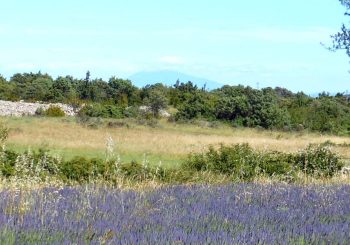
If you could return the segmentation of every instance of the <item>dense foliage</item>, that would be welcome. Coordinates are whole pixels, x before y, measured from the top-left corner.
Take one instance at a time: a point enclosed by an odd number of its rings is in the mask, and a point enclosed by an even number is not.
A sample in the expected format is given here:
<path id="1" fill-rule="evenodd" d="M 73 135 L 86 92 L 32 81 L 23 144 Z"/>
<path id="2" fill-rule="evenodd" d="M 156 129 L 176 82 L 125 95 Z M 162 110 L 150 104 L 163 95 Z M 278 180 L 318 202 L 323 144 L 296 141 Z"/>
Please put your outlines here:
<path id="1" fill-rule="evenodd" d="M 348 244 L 350 237 L 350 186 L 312 186 L 308 187 L 276 185 L 236 184 L 221 186 L 175 186 L 143 192 L 104 188 L 84 187 L 73 187 L 40 189 L 27 193 L 7 191 L 0 191 L 0 244 L 7 244 Z"/>
<path id="2" fill-rule="evenodd" d="M 331 177 L 343 168 L 344 165 L 340 158 L 337 154 L 333 153 L 327 144 L 315 145 L 309 145 L 306 149 L 296 153 L 266 152 L 261 152 L 254 150 L 247 144 L 236 144 L 238 145 L 228 146 L 221 145 L 219 149 L 215 149 L 214 147 L 210 147 L 208 151 L 203 153 L 194 153 L 190 155 L 183 165 L 183 169 L 195 171 L 213 171 L 213 172 L 227 175 L 231 177 L 235 180 L 250 180 L 259 175 L 280 176 L 285 179 L 293 180 L 298 172 L 303 172 L 308 175 L 312 175 L 316 177 Z"/>
<path id="3" fill-rule="evenodd" d="M 340 172 L 344 164 L 338 155 L 331 151 L 328 145 L 311 145 L 304 150 L 294 153 L 270 152 L 260 152 L 252 148 L 247 144 L 236 144 L 238 145 L 226 146 L 222 145 L 217 149 L 210 147 L 207 152 L 190 154 L 178 169 L 165 169 L 161 166 L 150 166 L 146 159 L 141 163 L 134 161 L 122 163 L 118 157 L 105 159 L 78 157 L 69 160 L 65 160 L 51 154 L 46 150 L 33 151 L 29 150 L 23 153 L 18 153 L 4 148 L 0 150 L 0 176 L 10 179 L 17 178 L 28 178 L 40 182 L 54 178 L 65 182 L 82 183 L 87 183 L 93 180 L 100 180 L 113 185 L 120 178 L 135 182 L 140 182 L 153 180 L 165 183 L 186 183 L 195 181 L 194 176 L 208 173 L 214 177 L 222 176 L 231 181 L 250 181 L 260 177 L 275 177 L 285 181 L 292 182 L 297 181 L 299 173 L 316 178 L 329 178 Z"/>
<path id="4" fill-rule="evenodd" d="M 184 83 L 177 81 L 174 86 L 168 87 L 161 84 L 148 85 L 140 89 L 134 86 L 131 81 L 112 77 L 107 83 L 101 79 L 90 79 L 90 73 L 87 74 L 85 79 L 78 79 L 68 76 L 54 79 L 47 74 L 38 73 L 26 73 L 13 75 L 9 81 L 0 76 L 0 100 L 15 100 L 57 102 L 64 102 L 77 107 L 85 105 L 80 115 L 91 117 L 115 118 L 132 117 L 139 115 L 138 108 L 142 105 L 148 106 L 149 113 L 147 117 L 158 117 L 161 110 L 171 106 L 174 110 L 172 120 L 183 121 L 188 121 L 196 119 L 203 119 L 212 121 L 217 120 L 224 121 L 238 127 L 258 127 L 268 129 L 293 130 L 301 130 L 306 129 L 326 133 L 332 133 L 346 135 L 350 135 L 350 103 L 349 96 L 341 93 L 331 96 L 326 93 L 322 93 L 316 98 L 308 96 L 301 92 L 295 93 L 283 88 L 265 88 L 260 90 L 242 86 L 230 86 L 226 85 L 216 90 L 208 91 L 203 88 L 199 88 L 191 82 Z"/>

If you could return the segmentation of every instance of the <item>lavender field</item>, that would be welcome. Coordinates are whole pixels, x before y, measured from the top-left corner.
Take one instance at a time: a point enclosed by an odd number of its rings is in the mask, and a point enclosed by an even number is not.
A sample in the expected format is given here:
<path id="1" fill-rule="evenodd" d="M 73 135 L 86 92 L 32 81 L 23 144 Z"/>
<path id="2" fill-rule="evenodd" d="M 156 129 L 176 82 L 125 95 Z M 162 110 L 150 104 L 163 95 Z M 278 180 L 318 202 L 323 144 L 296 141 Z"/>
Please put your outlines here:
<path id="1" fill-rule="evenodd" d="M 66 187 L 62 189 L 50 188 L 28 192 L 1 191 L 0 196 L 0 244 L 7 244 L 350 244 L 350 186 L 311 186 L 240 184 L 221 186 L 175 186 L 146 191 L 131 191 L 94 187 Z"/>

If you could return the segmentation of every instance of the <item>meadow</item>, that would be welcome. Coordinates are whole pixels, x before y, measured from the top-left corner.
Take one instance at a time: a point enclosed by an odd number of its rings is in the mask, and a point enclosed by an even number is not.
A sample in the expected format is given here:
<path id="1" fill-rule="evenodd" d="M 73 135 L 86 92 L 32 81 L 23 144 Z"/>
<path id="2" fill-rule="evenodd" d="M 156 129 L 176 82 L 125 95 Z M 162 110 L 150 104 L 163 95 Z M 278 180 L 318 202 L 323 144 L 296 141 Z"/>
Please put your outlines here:
<path id="1" fill-rule="evenodd" d="M 217 146 L 222 143 L 226 145 L 243 143 L 247 143 L 255 149 L 269 151 L 296 152 L 310 144 L 318 144 L 328 141 L 332 144 L 332 149 L 341 155 L 346 162 L 350 160 L 350 138 L 317 133 L 301 132 L 289 132 L 243 128 L 236 128 L 221 123 L 213 124 L 203 121 L 198 121 L 192 124 L 183 124 L 173 123 L 162 120 L 150 126 L 132 119 L 114 120 L 110 119 L 100 123 L 95 127 L 88 127 L 77 122 L 75 118 L 58 118 L 26 117 L 20 118 L 6 117 L 1 120 L 10 129 L 6 147 L 22 152 L 30 148 L 34 150 L 43 147 L 49 149 L 52 154 L 58 154 L 64 158 L 70 159 L 76 156 L 84 156 L 89 158 L 98 157 L 105 158 L 107 139 L 112 138 L 114 151 L 120 155 L 122 161 L 129 162 L 133 160 L 140 162 L 146 157 L 152 164 L 158 164 L 161 160 L 163 165 L 175 169 L 179 164 L 189 153 L 205 151 L 209 145 Z"/>

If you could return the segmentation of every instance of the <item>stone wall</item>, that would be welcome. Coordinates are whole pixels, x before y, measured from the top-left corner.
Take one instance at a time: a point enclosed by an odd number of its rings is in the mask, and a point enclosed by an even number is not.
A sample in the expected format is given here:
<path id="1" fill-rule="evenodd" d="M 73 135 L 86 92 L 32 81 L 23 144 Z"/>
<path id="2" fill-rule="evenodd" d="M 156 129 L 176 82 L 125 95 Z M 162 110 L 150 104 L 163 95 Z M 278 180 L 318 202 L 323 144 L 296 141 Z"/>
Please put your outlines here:
<path id="1" fill-rule="evenodd" d="M 42 108 L 45 110 L 51 106 L 57 106 L 61 108 L 65 113 L 66 115 L 70 116 L 74 116 L 76 113 L 73 107 L 65 104 L 58 103 L 52 104 L 34 103 L 30 103 L 19 101 L 21 102 L 16 102 L 4 101 L 0 100 L 0 116 L 17 116 L 17 117 L 25 115 L 35 115 L 35 113 L 38 108 Z"/>

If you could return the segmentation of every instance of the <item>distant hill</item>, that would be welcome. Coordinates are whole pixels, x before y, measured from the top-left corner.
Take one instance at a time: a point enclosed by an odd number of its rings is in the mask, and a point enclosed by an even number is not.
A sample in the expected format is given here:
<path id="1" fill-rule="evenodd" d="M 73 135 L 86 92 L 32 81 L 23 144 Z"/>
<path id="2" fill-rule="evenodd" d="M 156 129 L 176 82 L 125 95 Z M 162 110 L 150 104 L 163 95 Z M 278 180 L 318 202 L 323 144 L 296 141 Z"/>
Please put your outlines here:
<path id="1" fill-rule="evenodd" d="M 215 81 L 210 80 L 203 78 L 190 75 L 175 71 L 167 70 L 160 70 L 162 71 L 139 72 L 134 74 L 128 78 L 132 81 L 134 85 L 141 88 L 148 84 L 163 83 L 164 85 L 171 86 L 175 84 L 178 79 L 182 82 L 186 82 L 190 81 L 195 84 L 201 89 L 206 83 L 206 89 L 210 90 L 222 87 L 224 84 L 219 83 Z"/>

